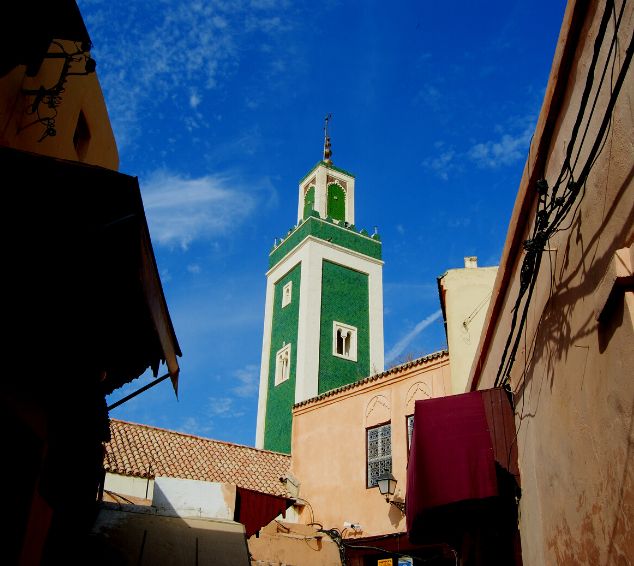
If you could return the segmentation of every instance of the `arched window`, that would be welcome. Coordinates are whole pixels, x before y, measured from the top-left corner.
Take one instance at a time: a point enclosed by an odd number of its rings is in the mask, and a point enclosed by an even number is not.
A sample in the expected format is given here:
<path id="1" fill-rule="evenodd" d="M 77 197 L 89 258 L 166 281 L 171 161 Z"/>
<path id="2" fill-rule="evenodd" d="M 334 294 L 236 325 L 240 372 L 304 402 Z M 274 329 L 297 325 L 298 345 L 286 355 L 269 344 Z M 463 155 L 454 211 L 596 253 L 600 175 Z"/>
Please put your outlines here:
<path id="1" fill-rule="evenodd" d="M 281 348 L 276 355 L 275 382 L 276 386 L 289 379 L 290 375 L 291 344 L 289 343 Z"/>
<path id="2" fill-rule="evenodd" d="M 307 219 L 311 214 L 314 209 L 315 193 L 315 186 L 310 186 L 306 191 L 304 197 L 304 201 L 303 220 Z"/>
<path id="3" fill-rule="evenodd" d="M 328 185 L 327 192 L 327 215 L 335 220 L 344 221 L 345 219 L 346 194 L 342 186 L 337 183 L 332 183 Z"/>
<path id="4" fill-rule="evenodd" d="M 357 361 L 357 329 L 354 327 L 334 321 L 333 324 L 333 355 L 354 361 Z"/>

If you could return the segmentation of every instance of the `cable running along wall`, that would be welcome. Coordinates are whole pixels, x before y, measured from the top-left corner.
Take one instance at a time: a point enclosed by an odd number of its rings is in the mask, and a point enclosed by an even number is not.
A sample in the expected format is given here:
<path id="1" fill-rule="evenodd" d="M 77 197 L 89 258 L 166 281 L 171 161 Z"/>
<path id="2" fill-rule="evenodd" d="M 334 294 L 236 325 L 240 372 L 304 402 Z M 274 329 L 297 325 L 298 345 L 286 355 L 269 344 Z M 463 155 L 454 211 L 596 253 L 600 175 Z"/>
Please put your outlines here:
<path id="1" fill-rule="evenodd" d="M 505 344 L 495 381 L 495 386 L 502 386 L 510 381 L 511 373 L 525 324 L 544 252 L 551 237 L 558 232 L 569 229 L 585 193 L 586 181 L 606 142 L 614 108 L 630 65 L 634 48 L 634 34 L 630 39 L 616 81 L 612 83 L 617 56 L 618 34 L 627 0 L 623 0 L 618 13 L 613 0 L 607 0 L 594 44 L 593 53 L 579 107 L 560 172 L 551 187 L 546 179 L 537 180 L 534 187 L 537 194 L 537 209 L 531 236 L 522 243 L 526 252 L 521 265 L 519 291 L 512 310 L 511 328 Z M 580 163 L 581 152 L 587 145 L 589 127 L 596 111 L 600 94 L 605 90 L 605 80 L 610 69 L 610 94 L 607 106 L 584 162 Z M 612 18 L 614 27 L 603 69 L 597 74 L 597 65 L 606 40 L 608 24 Z M 570 221 L 566 227 L 561 226 L 569 217 Z M 596 83 L 596 90 L 591 102 L 591 95 Z"/>

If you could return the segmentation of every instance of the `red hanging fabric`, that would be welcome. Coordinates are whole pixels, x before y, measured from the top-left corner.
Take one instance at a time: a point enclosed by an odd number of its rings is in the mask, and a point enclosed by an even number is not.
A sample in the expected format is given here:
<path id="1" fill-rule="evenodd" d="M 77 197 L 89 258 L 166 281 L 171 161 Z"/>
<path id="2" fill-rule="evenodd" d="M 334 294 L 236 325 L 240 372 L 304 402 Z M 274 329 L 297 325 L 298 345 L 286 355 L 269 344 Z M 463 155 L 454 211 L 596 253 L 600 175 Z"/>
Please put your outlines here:
<path id="1" fill-rule="evenodd" d="M 279 515 L 285 516 L 286 509 L 294 503 L 293 499 L 263 493 L 239 487 L 237 486 L 235 520 L 245 525 L 247 539 L 257 532 L 263 527 L 270 523 L 273 519 Z"/>

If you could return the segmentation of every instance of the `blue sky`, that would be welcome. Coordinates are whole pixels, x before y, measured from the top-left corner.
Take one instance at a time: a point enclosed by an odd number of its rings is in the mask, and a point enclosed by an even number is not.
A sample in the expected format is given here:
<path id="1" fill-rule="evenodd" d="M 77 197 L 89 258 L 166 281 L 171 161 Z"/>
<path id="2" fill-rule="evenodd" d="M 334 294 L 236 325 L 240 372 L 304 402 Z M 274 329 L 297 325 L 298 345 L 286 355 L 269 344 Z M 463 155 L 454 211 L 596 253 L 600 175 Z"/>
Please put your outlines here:
<path id="1" fill-rule="evenodd" d="M 464 255 L 478 255 L 480 266 L 497 265 L 529 144 L 541 104 L 565 7 L 563 0 L 467 2 L 284 1 L 270 0 L 78 0 L 94 44 L 93 52 L 119 149 L 122 172 L 139 177 L 150 230 L 168 304 L 183 354 L 179 401 L 166 382 L 112 411 L 110 416 L 244 444 L 254 443 L 267 259 L 275 237 L 283 236 L 296 221 L 298 182 L 322 156 L 324 114 L 332 112 L 333 163 L 356 175 L 356 225 L 371 232 L 376 225 L 383 240 L 385 353 L 391 364 L 443 348 L 446 344 L 439 312 L 436 278 L 449 268 L 462 267 Z M 110 403 L 149 381 L 145 376 L 111 395 Z"/>

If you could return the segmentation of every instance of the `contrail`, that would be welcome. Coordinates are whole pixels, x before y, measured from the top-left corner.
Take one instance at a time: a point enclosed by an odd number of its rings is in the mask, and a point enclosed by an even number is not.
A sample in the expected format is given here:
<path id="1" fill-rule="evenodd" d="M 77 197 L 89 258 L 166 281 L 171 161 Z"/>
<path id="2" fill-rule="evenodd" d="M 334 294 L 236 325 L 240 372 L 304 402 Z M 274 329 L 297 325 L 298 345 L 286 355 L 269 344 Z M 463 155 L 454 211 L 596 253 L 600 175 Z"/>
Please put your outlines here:
<path id="1" fill-rule="evenodd" d="M 395 358 L 401 354 L 404 350 L 416 336 L 441 316 L 442 312 L 440 309 L 435 312 L 416 324 L 414 328 L 394 345 L 391 350 L 387 353 L 385 361 L 387 365 L 392 362 Z"/>

